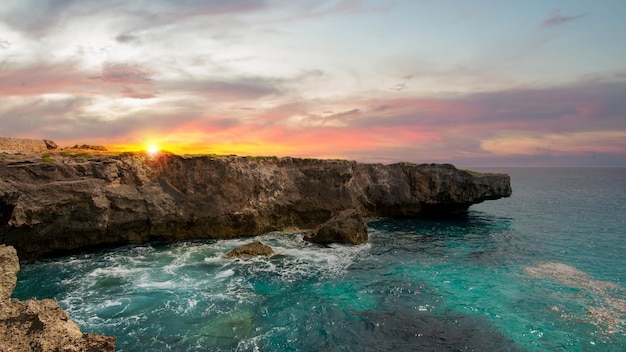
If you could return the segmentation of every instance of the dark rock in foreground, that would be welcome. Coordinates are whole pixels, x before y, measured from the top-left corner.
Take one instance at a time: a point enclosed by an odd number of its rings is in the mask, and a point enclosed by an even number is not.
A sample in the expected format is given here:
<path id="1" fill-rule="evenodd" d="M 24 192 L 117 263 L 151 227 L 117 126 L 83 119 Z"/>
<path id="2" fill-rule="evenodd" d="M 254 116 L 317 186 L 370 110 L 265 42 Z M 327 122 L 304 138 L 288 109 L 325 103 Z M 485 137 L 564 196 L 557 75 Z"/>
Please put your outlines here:
<path id="1" fill-rule="evenodd" d="M 257 241 L 246 244 L 240 247 L 234 249 L 225 254 L 228 257 L 240 257 L 263 256 L 268 256 L 274 254 L 274 252 L 272 248 Z"/>
<path id="2" fill-rule="evenodd" d="M 366 242 L 368 238 L 367 227 L 367 222 L 363 215 L 358 211 L 354 209 L 348 209 L 341 212 L 329 220 L 310 231 L 304 236 L 304 240 L 315 243 L 326 244 L 332 243 L 355 244 L 360 244 Z"/>
<path id="3" fill-rule="evenodd" d="M 411 217 L 426 214 L 447 214 L 466 211 L 470 205 L 511 195 L 510 176 L 502 174 L 480 174 L 458 170 L 454 166 L 430 164 L 415 165 L 404 163 L 389 165 L 360 163 L 348 161 L 265 157 L 186 157 L 163 153 L 154 157 L 141 153 L 125 153 L 118 156 L 96 156 L 87 160 L 53 155 L 55 162 L 13 162 L 0 158 L 0 243 L 13 244 L 22 259 L 50 256 L 97 247 L 144 243 L 150 241 L 174 241 L 190 239 L 221 239 L 257 235 L 273 231 L 291 229 L 310 229 L 324 222 L 345 209 L 356 209 L 366 216 Z"/>
<path id="4" fill-rule="evenodd" d="M 9 246 L 0 245 L 0 288 L 1 293 L 0 300 L 0 351 L 83 351 L 88 352 L 115 351 L 115 337 L 92 334 L 83 334 L 78 327 L 58 304 L 56 300 L 51 299 L 37 300 L 33 299 L 22 301 L 10 298 L 16 282 L 19 264 L 15 249 Z"/>

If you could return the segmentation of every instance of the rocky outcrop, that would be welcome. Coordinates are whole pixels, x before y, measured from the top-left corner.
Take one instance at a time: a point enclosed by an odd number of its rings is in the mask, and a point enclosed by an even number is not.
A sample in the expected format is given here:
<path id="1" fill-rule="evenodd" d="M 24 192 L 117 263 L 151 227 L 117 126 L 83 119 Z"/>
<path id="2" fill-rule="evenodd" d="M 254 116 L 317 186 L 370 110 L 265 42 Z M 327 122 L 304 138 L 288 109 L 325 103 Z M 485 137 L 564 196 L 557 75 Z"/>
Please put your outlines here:
<path id="1" fill-rule="evenodd" d="M 78 145 L 79 144 L 75 145 L 68 149 L 75 149 L 90 150 L 103 151 L 107 151 L 107 148 L 103 146 L 97 145 L 88 145 L 86 144 Z"/>
<path id="2" fill-rule="evenodd" d="M 252 242 L 236 248 L 226 253 L 226 257 L 241 257 L 264 256 L 269 256 L 275 253 L 272 248 L 257 241 Z"/>
<path id="3" fill-rule="evenodd" d="M 358 211 L 354 209 L 348 209 L 341 212 L 329 220 L 310 231 L 304 236 L 304 240 L 314 243 L 325 244 L 335 243 L 352 244 L 360 244 L 368 241 L 367 224 L 365 217 Z"/>
<path id="4" fill-rule="evenodd" d="M 0 302 L 9 299 L 15 287 L 17 280 L 17 274 L 20 268 L 16 251 L 13 247 L 0 244 Z"/>
<path id="5" fill-rule="evenodd" d="M 450 165 L 400 163 L 386 166 L 381 164 L 364 164 L 351 161 L 286 158 L 218 157 L 185 157 L 164 153 L 153 157 L 142 153 L 125 153 L 118 156 L 96 156 L 86 160 L 81 158 L 63 159 L 62 155 L 53 155 L 55 162 L 31 161 L 27 163 L 0 160 L 0 242 L 14 245 L 22 259 L 53 255 L 98 246 L 133 244 L 155 241 L 252 236 L 276 230 L 313 228 L 345 209 L 356 209 L 368 216 L 410 217 L 425 214 L 446 214 L 466 211 L 470 205 L 484 201 L 509 196 L 511 192 L 509 176 L 502 174 L 478 174 L 459 170 Z"/>
<path id="6" fill-rule="evenodd" d="M 47 140 L 26 139 L 16 138 L 12 138 L 0 137 L 0 152 L 15 153 L 22 153 L 41 152 L 46 151 L 50 149 L 56 149 L 56 145 L 53 141 Z"/>
<path id="7" fill-rule="evenodd" d="M 10 297 L 15 285 L 19 268 L 18 258 L 14 247 L 0 245 L 0 276 L 2 280 L 0 290 L 1 294 L 0 299 L 0 351 L 10 352 L 35 351 L 82 351 L 86 352 L 115 351 L 115 338 L 103 335 L 89 334 L 83 334 L 75 323 L 71 321 L 66 312 L 58 305 L 57 301 L 52 299 L 19 301 Z"/>

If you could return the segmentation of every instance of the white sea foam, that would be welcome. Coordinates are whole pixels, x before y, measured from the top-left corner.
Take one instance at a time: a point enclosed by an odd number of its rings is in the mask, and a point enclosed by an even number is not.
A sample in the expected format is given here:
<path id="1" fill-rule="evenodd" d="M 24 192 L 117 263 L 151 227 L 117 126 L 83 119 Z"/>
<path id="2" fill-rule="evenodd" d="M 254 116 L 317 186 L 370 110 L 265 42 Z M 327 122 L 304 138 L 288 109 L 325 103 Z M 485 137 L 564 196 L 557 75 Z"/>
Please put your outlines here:
<path id="1" fill-rule="evenodd" d="M 217 256 L 211 257 L 205 257 L 203 261 L 206 263 L 211 264 L 222 264 L 226 262 L 226 259 L 223 258 L 223 252 L 220 252 Z"/>
<path id="2" fill-rule="evenodd" d="M 230 269 L 228 269 L 224 271 L 218 273 L 215 277 L 219 279 L 226 278 L 234 275 L 235 274 L 234 270 Z"/>

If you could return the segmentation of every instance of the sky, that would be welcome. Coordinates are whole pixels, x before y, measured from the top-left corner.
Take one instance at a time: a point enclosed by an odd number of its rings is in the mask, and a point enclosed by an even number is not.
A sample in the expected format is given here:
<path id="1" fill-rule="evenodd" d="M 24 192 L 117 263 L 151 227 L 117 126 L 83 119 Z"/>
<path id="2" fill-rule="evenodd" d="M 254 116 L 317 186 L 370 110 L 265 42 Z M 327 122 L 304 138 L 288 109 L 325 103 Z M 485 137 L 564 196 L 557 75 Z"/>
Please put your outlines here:
<path id="1" fill-rule="evenodd" d="M 172 152 L 334 158 L 387 163 L 403 161 L 449 163 L 459 166 L 626 166 L 626 0 L 475 0 L 471 1 L 451 0 L 109 0 L 4 0 L 0 9 L 0 136 L 54 140 L 61 147 L 77 144 L 107 145 L 111 150 L 140 150 L 152 143 Z"/>

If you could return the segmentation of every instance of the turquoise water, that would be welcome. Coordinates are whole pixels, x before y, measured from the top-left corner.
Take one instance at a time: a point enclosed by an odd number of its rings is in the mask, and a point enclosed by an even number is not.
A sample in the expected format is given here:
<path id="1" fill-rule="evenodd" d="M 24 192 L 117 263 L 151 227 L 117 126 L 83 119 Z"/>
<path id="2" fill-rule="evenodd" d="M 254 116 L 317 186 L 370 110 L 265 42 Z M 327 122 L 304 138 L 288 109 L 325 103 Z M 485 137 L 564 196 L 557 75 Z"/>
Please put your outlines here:
<path id="1" fill-rule="evenodd" d="M 626 351 L 626 168 L 599 169 L 536 169 L 515 168 L 494 170 L 512 175 L 513 197 L 473 206 L 465 218 L 422 220 L 371 219 L 369 243 L 358 246 L 317 246 L 301 241 L 303 233 L 269 233 L 258 239 L 274 248 L 278 256 L 248 260 L 223 258 L 225 252 L 250 240 L 195 241 L 127 247 L 48 260 L 23 262 L 14 298 L 56 298 L 84 331 L 116 335 L 118 351 L 406 351 Z"/>

